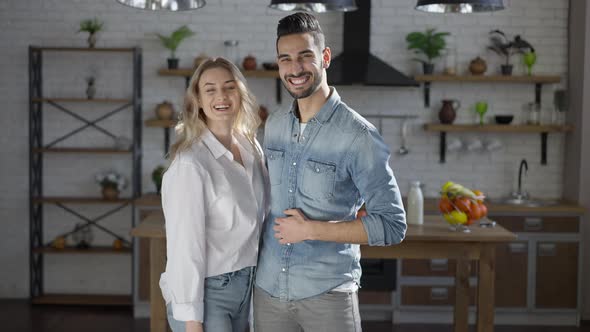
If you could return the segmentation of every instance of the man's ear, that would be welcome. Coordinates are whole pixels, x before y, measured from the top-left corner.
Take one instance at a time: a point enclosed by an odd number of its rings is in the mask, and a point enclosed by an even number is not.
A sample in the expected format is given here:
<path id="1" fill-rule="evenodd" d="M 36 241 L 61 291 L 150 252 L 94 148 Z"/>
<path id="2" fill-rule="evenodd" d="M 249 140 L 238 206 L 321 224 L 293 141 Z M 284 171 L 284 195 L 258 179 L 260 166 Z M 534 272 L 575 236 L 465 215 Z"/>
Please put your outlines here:
<path id="1" fill-rule="evenodd" d="M 331 61 L 331 50 L 329 47 L 325 47 L 323 51 L 322 52 L 322 67 L 325 69 L 329 68 Z"/>

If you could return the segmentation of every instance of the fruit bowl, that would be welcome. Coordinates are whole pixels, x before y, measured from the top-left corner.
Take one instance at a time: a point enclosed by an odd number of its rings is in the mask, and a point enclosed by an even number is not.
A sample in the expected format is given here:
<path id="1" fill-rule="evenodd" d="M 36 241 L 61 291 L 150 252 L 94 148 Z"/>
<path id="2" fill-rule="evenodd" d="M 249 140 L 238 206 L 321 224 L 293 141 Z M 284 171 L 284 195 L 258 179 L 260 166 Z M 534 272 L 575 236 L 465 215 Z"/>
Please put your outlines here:
<path id="1" fill-rule="evenodd" d="M 439 208 L 446 222 L 451 226 L 450 229 L 454 231 L 470 232 L 468 226 L 481 219 L 487 215 L 487 208 L 484 202 L 485 197 L 481 191 L 476 190 L 472 191 L 459 184 L 449 181 L 443 185 L 439 202 Z"/>

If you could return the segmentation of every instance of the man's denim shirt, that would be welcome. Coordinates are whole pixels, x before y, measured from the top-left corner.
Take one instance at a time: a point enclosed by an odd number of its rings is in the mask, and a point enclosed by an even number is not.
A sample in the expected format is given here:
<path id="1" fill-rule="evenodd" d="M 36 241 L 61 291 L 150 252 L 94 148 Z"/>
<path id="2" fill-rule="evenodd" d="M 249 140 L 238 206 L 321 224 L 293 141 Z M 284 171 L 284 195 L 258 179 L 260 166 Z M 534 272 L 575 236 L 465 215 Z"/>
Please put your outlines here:
<path id="1" fill-rule="evenodd" d="M 280 110 L 275 112 L 268 118 L 265 128 L 264 148 L 271 184 L 271 210 L 263 229 L 256 281 L 256 285 L 282 301 L 299 300 L 324 293 L 346 282 L 353 281 L 360 284 L 361 270 L 359 245 L 342 243 L 318 241 L 305 241 L 295 244 L 281 245 L 274 236 L 274 218 L 285 216 L 283 210 L 297 207 L 310 219 L 322 221 L 354 221 L 358 209 L 365 203 L 368 215 L 361 218 L 368 237 L 369 246 L 384 246 L 398 244 L 403 240 L 406 231 L 405 214 L 399 190 L 389 162 L 390 153 L 388 148 L 374 126 L 342 102 L 335 88 L 319 112 L 308 123 L 303 133 L 299 138 L 299 121 L 296 115 L 296 101 L 289 111 Z"/>

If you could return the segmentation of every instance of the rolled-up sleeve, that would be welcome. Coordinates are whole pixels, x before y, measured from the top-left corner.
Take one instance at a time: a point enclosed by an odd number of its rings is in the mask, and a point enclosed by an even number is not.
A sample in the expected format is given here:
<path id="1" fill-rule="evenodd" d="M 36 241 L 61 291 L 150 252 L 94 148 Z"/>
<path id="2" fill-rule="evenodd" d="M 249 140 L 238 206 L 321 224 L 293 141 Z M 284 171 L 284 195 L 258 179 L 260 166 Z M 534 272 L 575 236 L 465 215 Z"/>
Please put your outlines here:
<path id="1" fill-rule="evenodd" d="M 374 128 L 367 128 L 360 133 L 351 147 L 350 162 L 350 171 L 355 184 L 365 202 L 367 215 L 360 218 L 368 235 L 368 244 L 372 246 L 384 246 L 398 244 L 404 239 L 407 227 L 404 208 L 399 188 L 392 170 L 389 165 L 390 153 L 389 149 L 381 137 Z"/>
<path id="2" fill-rule="evenodd" d="M 204 282 L 206 275 L 205 209 L 207 205 L 205 193 L 204 171 L 192 163 L 175 161 L 164 175 L 162 186 L 162 204 L 165 220 L 167 248 L 166 282 L 162 289 L 165 298 L 171 302 L 174 320 L 182 321 L 203 321 L 204 303 Z"/>

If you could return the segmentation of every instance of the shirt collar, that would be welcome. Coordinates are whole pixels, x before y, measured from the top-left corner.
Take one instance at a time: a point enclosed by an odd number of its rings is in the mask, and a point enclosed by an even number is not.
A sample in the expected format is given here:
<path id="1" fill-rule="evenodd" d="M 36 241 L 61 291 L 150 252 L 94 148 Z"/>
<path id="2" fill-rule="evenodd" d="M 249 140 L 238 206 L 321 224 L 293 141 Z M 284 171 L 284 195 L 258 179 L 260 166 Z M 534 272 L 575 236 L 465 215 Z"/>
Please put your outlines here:
<path id="1" fill-rule="evenodd" d="M 334 87 L 330 87 L 330 92 L 331 92 L 329 97 L 321 108 L 316 114 L 313 118 L 321 124 L 323 124 L 328 121 L 342 100 Z M 293 116 L 297 117 L 296 114 L 298 107 L 297 100 L 294 100 L 289 112 L 293 114 Z"/>
<path id="2" fill-rule="evenodd" d="M 205 146 L 209 149 L 215 159 L 217 159 L 222 156 L 228 153 L 231 155 L 231 152 L 224 146 L 219 141 L 208 128 L 205 128 L 202 137 L 202 141 Z M 234 139 L 236 138 L 231 138 Z"/>

